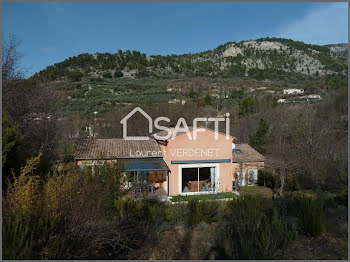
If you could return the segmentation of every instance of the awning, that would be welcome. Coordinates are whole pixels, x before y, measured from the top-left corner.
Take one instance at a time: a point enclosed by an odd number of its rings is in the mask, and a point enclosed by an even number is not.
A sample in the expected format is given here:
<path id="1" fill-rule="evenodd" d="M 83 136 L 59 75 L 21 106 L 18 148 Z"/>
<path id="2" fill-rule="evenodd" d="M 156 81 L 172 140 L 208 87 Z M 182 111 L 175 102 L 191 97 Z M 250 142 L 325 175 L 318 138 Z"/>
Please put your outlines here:
<path id="1" fill-rule="evenodd" d="M 125 171 L 130 172 L 135 171 L 133 172 L 140 171 L 170 171 L 170 170 L 167 165 L 163 159 L 164 158 L 155 158 L 151 159 L 123 159 L 121 162 L 123 165 Z"/>

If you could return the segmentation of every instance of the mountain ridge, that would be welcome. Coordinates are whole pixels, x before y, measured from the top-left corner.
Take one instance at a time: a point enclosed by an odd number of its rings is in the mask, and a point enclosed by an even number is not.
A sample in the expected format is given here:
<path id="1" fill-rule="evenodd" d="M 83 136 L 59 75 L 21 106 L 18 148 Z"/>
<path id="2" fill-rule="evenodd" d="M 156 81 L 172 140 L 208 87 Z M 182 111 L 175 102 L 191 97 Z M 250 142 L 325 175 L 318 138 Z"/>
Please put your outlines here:
<path id="1" fill-rule="evenodd" d="M 281 38 L 260 38 L 260 39 L 236 42 L 228 42 L 213 49 L 198 53 L 177 55 L 155 55 L 147 56 L 139 51 L 119 50 L 115 53 L 99 53 L 91 54 L 85 53 L 72 57 L 48 67 L 32 76 L 33 78 L 48 81 L 58 80 L 63 78 L 76 80 L 83 76 L 113 78 L 128 77 L 135 78 L 152 77 L 163 78 L 186 77 L 248 77 L 258 79 L 278 79 L 299 78 L 305 76 L 319 76 L 331 74 L 347 74 L 347 44 L 336 44 L 323 46 L 307 44 L 297 41 Z"/>

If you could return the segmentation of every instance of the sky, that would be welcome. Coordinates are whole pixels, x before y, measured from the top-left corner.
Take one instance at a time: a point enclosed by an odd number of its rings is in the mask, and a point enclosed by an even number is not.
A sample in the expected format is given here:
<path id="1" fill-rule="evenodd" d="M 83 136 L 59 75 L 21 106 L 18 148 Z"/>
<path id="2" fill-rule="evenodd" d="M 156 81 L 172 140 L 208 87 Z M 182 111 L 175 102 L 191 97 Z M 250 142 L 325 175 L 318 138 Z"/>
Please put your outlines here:
<path id="1" fill-rule="evenodd" d="M 181 3 L 139 2 L 129 3 L 107 2 L 42 2 L 31 3 L 21 2 L 2 2 L 2 40 L 7 39 L 11 32 L 22 42 L 20 50 L 23 54 L 22 66 L 27 69 L 27 77 L 53 64 L 82 53 L 110 52 L 114 54 L 118 50 L 137 50 L 148 55 L 156 55 L 194 53 L 208 50 L 230 41 L 238 41 L 255 39 L 263 37 L 282 37 L 314 44 L 348 43 L 348 2 L 342 2 L 290 2 L 262 3 L 244 2 Z"/>

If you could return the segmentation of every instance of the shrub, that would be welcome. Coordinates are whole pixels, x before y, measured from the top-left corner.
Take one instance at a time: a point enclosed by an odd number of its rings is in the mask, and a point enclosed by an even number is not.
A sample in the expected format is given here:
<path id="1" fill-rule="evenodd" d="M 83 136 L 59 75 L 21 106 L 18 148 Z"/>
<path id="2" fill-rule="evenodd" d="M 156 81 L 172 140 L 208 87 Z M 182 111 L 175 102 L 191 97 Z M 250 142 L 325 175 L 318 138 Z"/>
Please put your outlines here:
<path id="1" fill-rule="evenodd" d="M 39 187 L 39 177 L 33 174 L 34 171 L 37 167 L 40 161 L 42 155 L 41 153 L 35 157 L 28 160 L 25 166 L 21 168 L 20 173 L 17 178 L 13 171 L 13 183 L 8 182 L 7 192 L 5 201 L 5 205 L 8 211 L 18 211 L 29 212 L 33 213 L 38 212 L 38 208 L 40 208 Z"/>
<path id="2" fill-rule="evenodd" d="M 296 238 L 297 234 L 294 226 L 288 229 L 286 219 L 280 216 L 275 209 L 271 209 L 265 210 L 260 207 L 260 202 L 256 197 L 249 196 L 228 202 L 228 211 L 224 221 L 217 232 L 214 248 L 216 255 L 216 259 L 272 259 L 279 250 L 286 248 L 288 244 Z"/>
<path id="3" fill-rule="evenodd" d="M 199 202 L 198 200 L 189 200 L 188 203 L 188 212 L 185 218 L 185 221 L 188 226 L 192 226 L 196 225 L 202 221 L 209 223 L 215 220 L 216 220 L 216 218 L 218 206 L 214 201 L 203 201 Z"/>
<path id="4" fill-rule="evenodd" d="M 63 144 L 62 151 L 60 155 L 61 156 L 61 160 L 63 163 L 67 163 L 73 161 L 74 159 L 75 144 L 71 142 L 66 142 L 68 143 Z"/>
<path id="5" fill-rule="evenodd" d="M 115 71 L 114 76 L 114 78 L 119 78 L 123 77 L 123 73 L 120 71 Z"/>
<path id="6" fill-rule="evenodd" d="M 134 218 L 139 219 L 144 218 L 145 210 L 146 210 L 145 203 L 141 200 L 135 200 L 130 197 L 127 197 L 123 199 L 122 197 L 118 197 L 118 198 L 114 200 L 114 206 L 117 212 L 117 215 L 120 220 L 129 220 Z"/>
<path id="7" fill-rule="evenodd" d="M 258 179 L 257 184 L 261 186 L 265 186 L 270 188 L 273 189 L 279 188 L 281 184 L 280 178 L 279 176 L 274 174 L 272 170 L 266 169 L 259 169 L 258 172 Z"/>
<path id="8" fill-rule="evenodd" d="M 299 193 L 294 195 L 291 199 L 290 204 L 291 208 L 290 209 L 291 214 L 297 215 L 300 228 L 306 233 L 310 234 L 313 236 L 319 236 L 324 232 L 325 228 L 325 209 L 324 200 L 320 198 L 313 196 L 308 196 L 304 194 Z"/>
<path id="9" fill-rule="evenodd" d="M 175 204 L 177 205 L 172 205 L 165 209 L 165 219 L 171 222 L 178 223 L 183 222 L 184 216 L 185 218 L 188 212 L 188 205 L 186 204 Z"/>
<path id="10" fill-rule="evenodd" d="M 108 78 L 112 78 L 112 74 L 109 72 L 104 72 L 103 75 L 103 77 Z"/>
<path id="11" fill-rule="evenodd" d="M 291 176 L 286 176 L 285 179 L 285 185 L 284 189 L 287 191 L 296 191 L 301 189 L 300 185 L 298 181 L 295 177 Z"/>
<path id="12" fill-rule="evenodd" d="M 83 76 L 83 74 L 79 71 L 75 71 L 71 72 L 68 76 L 68 77 L 71 82 L 81 81 L 81 79 Z"/>
<path id="13" fill-rule="evenodd" d="M 340 205 L 348 206 L 348 189 L 345 189 L 343 190 L 335 197 L 335 201 Z"/>
<path id="14" fill-rule="evenodd" d="M 154 207 L 150 208 L 143 202 L 118 201 L 120 196 L 124 192 L 120 189 L 121 181 L 119 165 L 111 163 L 95 167 L 94 174 L 89 168 L 81 170 L 75 166 L 65 165 L 60 170 L 49 175 L 45 181 L 36 176 L 34 171 L 39 161 L 41 153 L 38 157 L 28 160 L 27 165 L 22 168 L 18 178 L 14 178 L 14 183 L 9 183 L 7 194 L 4 198 L 3 227 L 3 255 L 9 259 L 75 259 L 98 258 L 113 259 L 121 258 L 132 249 L 139 248 L 150 231 L 152 225 L 149 221 L 157 223 L 156 219 L 161 212 Z M 115 212 L 112 204 L 116 198 L 119 212 L 116 219 L 112 219 Z M 121 216 L 134 218 L 138 219 L 120 219 Z"/>
<path id="15" fill-rule="evenodd" d="M 58 257 L 60 253 L 60 246 L 62 243 L 63 237 L 58 225 L 55 220 L 50 219 L 47 215 L 42 215 L 38 217 L 25 211 L 17 210 L 8 215 L 3 222 L 2 234 L 3 240 L 3 258 L 8 259 L 54 259 Z"/>

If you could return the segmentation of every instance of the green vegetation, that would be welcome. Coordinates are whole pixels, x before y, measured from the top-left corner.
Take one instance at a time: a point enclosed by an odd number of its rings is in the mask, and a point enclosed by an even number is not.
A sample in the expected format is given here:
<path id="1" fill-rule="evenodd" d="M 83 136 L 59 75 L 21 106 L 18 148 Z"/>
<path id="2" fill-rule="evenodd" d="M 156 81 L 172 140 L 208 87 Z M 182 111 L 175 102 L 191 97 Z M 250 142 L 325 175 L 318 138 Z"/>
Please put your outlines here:
<path id="1" fill-rule="evenodd" d="M 119 51 L 115 54 L 83 54 L 47 68 L 29 79 L 20 80 L 20 72 L 9 63 L 3 63 L 3 157 L 3 229 L 3 259 L 246 259 L 347 259 L 348 157 L 347 145 L 348 113 L 347 65 L 345 59 L 330 55 L 329 47 L 314 46 L 283 39 L 259 39 L 258 41 L 279 41 L 289 47 L 282 52 L 271 50 L 263 51 L 243 42 L 226 44 L 212 51 L 178 56 L 154 56 L 150 58 L 138 52 Z M 250 142 L 258 149 L 264 152 L 266 168 L 258 172 L 258 186 L 240 187 L 240 196 L 229 193 L 174 197 L 172 201 L 188 201 L 188 203 L 168 203 L 152 201 L 142 198 L 135 199 L 122 187 L 125 183 L 121 167 L 111 163 L 89 168 L 79 169 L 73 162 L 74 138 L 87 138 L 86 127 L 93 126 L 96 138 L 116 138 L 122 136 L 120 120 L 138 104 L 152 117 L 167 116 L 171 121 L 168 126 L 175 125 L 179 117 L 184 117 L 189 124 L 197 116 L 215 117 L 230 112 L 230 132 L 237 137 L 238 143 Z M 310 103 L 298 97 L 287 97 L 291 104 L 278 104 L 277 99 L 284 97 L 280 92 L 286 88 L 305 88 L 305 94 L 320 94 L 322 99 L 316 103 Z M 141 117 L 128 122 L 128 132 L 143 135 Z M 301 52 L 321 63 L 328 71 L 302 62 L 303 56 L 294 56 L 294 51 Z M 223 52 L 229 47 L 241 48 L 243 52 L 235 57 L 224 57 Z M 2 58 L 10 59 L 17 45 L 10 42 L 9 55 Z M 230 197 L 231 201 L 208 201 Z M 244 58 L 251 59 L 253 66 L 248 66 Z M 262 61 L 263 69 L 256 66 L 258 59 Z M 17 58 L 15 51 L 11 58 Z"/>
<path id="2" fill-rule="evenodd" d="M 272 170 L 264 169 L 259 169 L 258 172 L 258 179 L 257 184 L 260 186 L 269 187 L 267 188 L 275 189 L 279 187 L 281 182 L 280 183 L 280 179 Z"/>
<path id="3" fill-rule="evenodd" d="M 259 198 L 259 199 L 272 200 L 273 195 L 273 191 L 270 188 L 261 186 L 247 186 L 245 187 L 241 187 L 239 191 L 240 195 L 241 196 L 245 197 L 246 196 L 251 196 Z"/>
<path id="4" fill-rule="evenodd" d="M 200 222 L 204 222 L 208 224 L 212 222 L 217 221 L 218 217 L 218 207 L 217 203 L 204 201 L 200 202 L 199 201 L 195 199 L 191 199 L 188 203 L 187 210 L 188 208 L 188 212 L 185 218 L 185 221 L 188 226 L 193 226 L 199 224 Z"/>
<path id="5" fill-rule="evenodd" d="M 255 133 L 251 136 L 250 137 L 250 145 L 259 152 L 262 153 L 265 151 L 264 146 L 266 144 L 265 137 L 268 130 L 269 126 L 266 120 L 262 118 L 259 121 L 257 129 Z"/>
<path id="6" fill-rule="evenodd" d="M 41 158 L 41 154 L 27 162 L 13 182 L 9 183 L 3 201 L 3 254 L 6 259 L 83 259 L 91 258 L 108 259 L 128 259 L 135 252 L 144 252 L 143 248 L 156 250 L 157 245 L 147 246 L 148 241 L 161 241 L 167 235 L 169 241 L 176 241 L 176 228 L 181 228 L 188 235 L 198 230 L 205 235 L 207 246 L 196 258 L 229 259 L 278 259 L 301 237 L 311 237 L 323 234 L 326 230 L 325 221 L 329 227 L 335 224 L 325 216 L 325 211 L 334 212 L 342 207 L 336 202 L 316 195 L 311 197 L 301 193 L 296 194 L 289 198 L 274 200 L 270 189 L 261 187 L 241 187 L 241 196 L 235 196 L 231 201 L 199 201 L 193 198 L 188 200 L 188 204 L 171 204 L 131 198 L 128 193 L 118 186 L 122 182 L 121 168 L 116 164 L 101 163 L 92 174 L 90 169 L 81 169 L 66 163 L 61 171 L 57 171 L 43 179 L 37 176 L 37 167 Z M 172 258 L 166 251 L 162 257 Z M 215 194 L 227 197 L 231 193 Z M 265 205 L 267 198 L 271 201 L 271 205 Z M 141 256 L 148 258 L 148 253 Z"/>
<path id="7" fill-rule="evenodd" d="M 296 215 L 297 215 L 300 227 L 303 231 L 310 234 L 314 236 L 319 236 L 324 232 L 325 228 L 325 212 L 324 214 L 325 206 L 323 199 L 307 196 L 304 194 L 294 194 L 291 200 L 291 208 Z"/>
<path id="8" fill-rule="evenodd" d="M 268 210 L 261 209 L 260 201 L 257 197 L 247 196 L 229 202 L 227 206 L 227 214 L 217 237 L 217 241 L 215 247 L 217 259 L 270 259 L 274 258 L 277 252 L 286 248 L 290 243 L 296 239 L 297 233 L 294 226 L 288 230 L 286 219 L 280 215 L 276 209 Z"/>
<path id="9" fill-rule="evenodd" d="M 220 199 L 224 199 L 229 198 L 229 199 L 238 197 L 234 194 L 230 192 L 226 192 L 224 193 L 208 194 L 196 195 L 180 196 L 182 195 L 174 196 L 171 199 L 172 202 L 180 202 L 194 200 L 209 200 Z"/>
<path id="10" fill-rule="evenodd" d="M 3 168 L 9 158 L 13 157 L 13 153 L 20 142 L 21 138 L 18 132 L 18 127 L 19 125 L 14 123 L 9 119 L 7 115 L 3 113 L 2 116 L 2 164 Z M 12 157 L 11 155 L 12 152 Z"/>
<path id="11" fill-rule="evenodd" d="M 101 76 L 111 78 L 114 70 L 114 78 L 123 77 L 123 72 L 132 72 L 133 76 L 138 78 L 153 77 L 160 77 L 165 78 L 184 75 L 188 77 L 243 77 L 248 76 L 257 79 L 274 79 L 278 80 L 289 79 L 301 79 L 305 77 L 297 66 L 301 64 L 303 58 L 292 54 L 297 51 L 314 59 L 320 61 L 324 68 L 333 72 L 340 73 L 346 72 L 346 62 L 342 57 L 336 56 L 331 56 L 331 52 L 329 46 L 323 46 L 311 45 L 287 39 L 275 38 L 263 38 L 255 40 L 258 45 L 261 41 L 279 42 L 289 48 L 281 53 L 274 49 L 262 50 L 255 48 L 249 44 L 245 46 L 244 41 L 238 42 L 230 42 L 208 51 L 195 54 L 173 55 L 162 56 L 158 55 L 147 57 L 139 52 L 127 50 L 124 52 L 120 50 L 113 54 L 109 53 L 83 54 L 69 58 L 62 62 L 49 67 L 35 75 L 35 78 L 43 80 L 53 80 L 68 76 L 73 79 L 79 79 L 78 71 L 82 72 L 86 75 L 91 75 L 96 72 Z M 233 46 L 243 49 L 243 55 L 239 54 L 235 57 L 223 55 L 224 51 Z M 248 67 L 247 62 L 248 59 L 254 63 Z M 258 60 L 263 63 L 263 67 L 258 67 Z M 311 72 L 308 68 L 308 76 Z"/>

